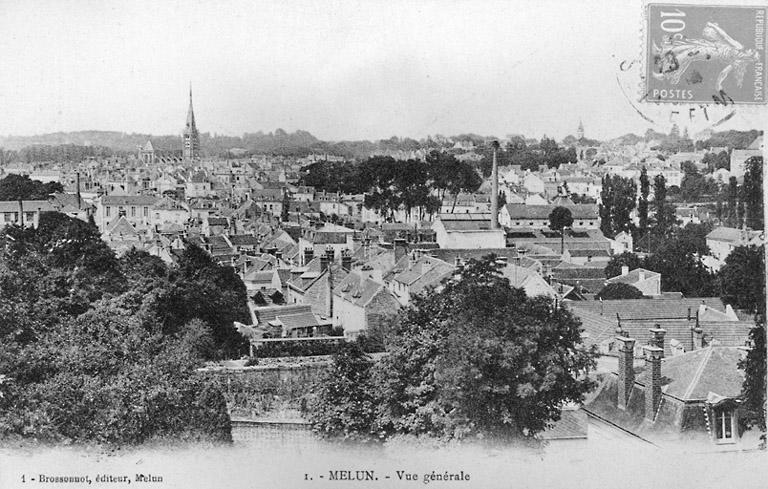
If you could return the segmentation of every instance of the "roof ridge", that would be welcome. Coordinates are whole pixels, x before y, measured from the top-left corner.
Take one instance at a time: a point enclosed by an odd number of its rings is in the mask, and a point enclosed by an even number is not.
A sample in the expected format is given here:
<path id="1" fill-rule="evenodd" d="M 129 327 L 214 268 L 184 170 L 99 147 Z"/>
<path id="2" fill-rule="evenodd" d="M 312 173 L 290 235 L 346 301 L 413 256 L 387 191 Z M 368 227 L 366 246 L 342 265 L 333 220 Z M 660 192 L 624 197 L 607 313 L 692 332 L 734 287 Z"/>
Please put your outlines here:
<path id="1" fill-rule="evenodd" d="M 700 379 L 712 353 L 713 350 L 711 346 L 707 348 L 707 350 L 702 359 L 693 378 L 687 388 L 684 394 L 683 399 L 689 399 L 696 385 Z"/>

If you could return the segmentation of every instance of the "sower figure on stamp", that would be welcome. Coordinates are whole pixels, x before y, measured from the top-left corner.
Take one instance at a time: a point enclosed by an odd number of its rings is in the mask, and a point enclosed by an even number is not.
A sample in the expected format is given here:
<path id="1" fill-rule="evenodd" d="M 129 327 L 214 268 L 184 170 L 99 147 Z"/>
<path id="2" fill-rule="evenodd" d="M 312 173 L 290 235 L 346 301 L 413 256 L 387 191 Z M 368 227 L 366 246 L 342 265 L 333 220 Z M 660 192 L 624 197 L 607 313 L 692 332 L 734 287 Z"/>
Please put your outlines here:
<path id="1" fill-rule="evenodd" d="M 732 38 L 716 23 L 708 22 L 703 30 L 703 39 L 693 39 L 685 38 L 678 34 L 665 37 L 660 48 L 654 41 L 653 46 L 657 70 L 652 74 L 657 79 L 670 81 L 673 85 L 677 85 L 691 64 L 698 61 L 719 61 L 727 64 L 716 79 L 716 92 L 723 92 L 723 82 L 734 71 L 737 86 L 742 88 L 746 67 L 751 63 L 758 61 L 758 52 L 753 49 L 745 49 L 743 45 Z"/>

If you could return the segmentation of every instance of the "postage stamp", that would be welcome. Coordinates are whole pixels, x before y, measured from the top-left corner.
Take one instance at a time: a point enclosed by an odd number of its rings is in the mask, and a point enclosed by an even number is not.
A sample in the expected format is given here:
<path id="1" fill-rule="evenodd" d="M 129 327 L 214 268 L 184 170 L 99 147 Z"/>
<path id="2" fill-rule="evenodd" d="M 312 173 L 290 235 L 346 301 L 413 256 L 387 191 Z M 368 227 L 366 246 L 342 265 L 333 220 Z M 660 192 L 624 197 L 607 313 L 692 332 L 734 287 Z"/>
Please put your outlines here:
<path id="1" fill-rule="evenodd" d="M 766 6 L 710 6 L 663 3 L 647 4 L 646 21 L 645 63 L 646 67 L 644 101 L 661 103 L 725 104 L 766 104 L 766 47 L 765 28 Z"/>

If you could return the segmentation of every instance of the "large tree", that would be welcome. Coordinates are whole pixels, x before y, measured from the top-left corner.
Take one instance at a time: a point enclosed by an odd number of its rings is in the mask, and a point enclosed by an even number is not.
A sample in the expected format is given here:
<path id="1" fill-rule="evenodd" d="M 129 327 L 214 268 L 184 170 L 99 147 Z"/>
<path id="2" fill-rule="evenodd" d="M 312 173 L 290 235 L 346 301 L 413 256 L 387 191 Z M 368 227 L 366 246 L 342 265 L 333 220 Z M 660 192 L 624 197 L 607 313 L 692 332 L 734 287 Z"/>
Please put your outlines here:
<path id="1" fill-rule="evenodd" d="M 373 430 L 376 408 L 375 387 L 372 383 L 371 372 L 374 364 L 371 359 L 356 342 L 344 342 L 334 356 L 332 365 L 321 381 L 310 410 L 310 416 L 314 431 L 324 437 L 364 440 L 376 437 Z"/>
<path id="2" fill-rule="evenodd" d="M 573 223 L 573 219 L 571 211 L 567 207 L 558 206 L 553 209 L 549 215 L 549 225 L 550 229 L 561 232 L 566 228 L 570 227 Z"/>
<path id="3" fill-rule="evenodd" d="M 642 234 L 645 234 L 648 228 L 648 212 L 650 185 L 646 167 L 643 167 L 640 176 L 640 194 L 638 202 L 638 207 L 639 229 Z"/>
<path id="4" fill-rule="evenodd" d="M 659 174 L 654 177 L 654 198 L 652 204 L 654 212 L 653 225 L 653 231 L 657 238 L 664 238 L 671 232 L 676 222 L 675 211 L 674 207 L 667 202 L 667 191 L 666 180 L 663 175 Z"/>
<path id="5" fill-rule="evenodd" d="M 604 235 L 611 238 L 622 231 L 631 231 L 631 213 L 635 206 L 636 186 L 633 180 L 616 175 L 605 175 L 602 180 L 602 188 L 600 198 L 599 213 L 601 221 L 600 228 Z"/>
<path id="6" fill-rule="evenodd" d="M 43 183 L 37 180 L 31 180 L 28 176 L 24 175 L 11 174 L 0 180 L 0 201 L 17 200 L 47 200 L 50 194 L 63 191 L 62 183 L 56 182 Z"/>
<path id="7" fill-rule="evenodd" d="M 745 310 L 753 314 L 760 312 L 765 303 L 765 283 L 764 246 L 759 247 L 753 246 L 747 247 L 741 246 L 736 248 L 726 257 L 724 266 L 719 270 L 719 278 L 722 290 L 722 297 L 725 302 L 730 304 L 735 308 Z"/>
<path id="8" fill-rule="evenodd" d="M 751 229 L 760 230 L 764 229 L 763 196 L 763 157 L 752 157 L 745 162 L 746 170 L 744 176 L 744 182 L 742 186 L 742 197 L 746 207 L 745 225 Z"/>
<path id="9" fill-rule="evenodd" d="M 430 435 L 448 439 L 479 436 L 524 439 L 533 437 L 559 418 L 562 403 L 579 402 L 594 384 L 586 376 L 586 371 L 594 366 L 593 356 L 581 343 L 580 324 L 568 311 L 557 307 L 545 297 L 527 298 L 523 290 L 513 288 L 500 273 L 500 265 L 492 255 L 479 261 L 469 260 L 441 290 L 416 299 L 413 305 L 401 314 L 388 355 L 376 366 L 376 376 L 381 396 L 376 425 L 378 432 L 384 436 L 397 434 Z"/>
<path id="10" fill-rule="evenodd" d="M 596 294 L 595 298 L 603 300 L 628 299 L 640 299 L 644 298 L 643 292 L 631 285 L 623 283 L 613 283 L 605 286 Z"/>

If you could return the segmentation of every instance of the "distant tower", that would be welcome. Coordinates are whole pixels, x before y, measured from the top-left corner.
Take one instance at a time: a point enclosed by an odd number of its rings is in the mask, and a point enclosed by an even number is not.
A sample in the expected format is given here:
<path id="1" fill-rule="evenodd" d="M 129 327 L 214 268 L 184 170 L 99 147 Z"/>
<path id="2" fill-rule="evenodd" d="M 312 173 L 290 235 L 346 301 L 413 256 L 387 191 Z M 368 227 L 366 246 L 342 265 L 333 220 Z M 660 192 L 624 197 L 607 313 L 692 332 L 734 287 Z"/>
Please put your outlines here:
<path id="1" fill-rule="evenodd" d="M 190 85 L 189 98 L 189 105 L 185 127 L 183 135 L 183 157 L 184 161 L 189 162 L 196 161 L 199 157 L 199 135 L 196 127 L 192 101 L 192 91 Z"/>
<path id="2" fill-rule="evenodd" d="M 577 138 L 580 140 L 584 139 L 584 129 L 582 121 L 580 119 L 579 125 L 577 131 Z"/>

